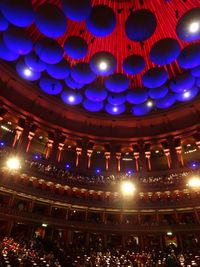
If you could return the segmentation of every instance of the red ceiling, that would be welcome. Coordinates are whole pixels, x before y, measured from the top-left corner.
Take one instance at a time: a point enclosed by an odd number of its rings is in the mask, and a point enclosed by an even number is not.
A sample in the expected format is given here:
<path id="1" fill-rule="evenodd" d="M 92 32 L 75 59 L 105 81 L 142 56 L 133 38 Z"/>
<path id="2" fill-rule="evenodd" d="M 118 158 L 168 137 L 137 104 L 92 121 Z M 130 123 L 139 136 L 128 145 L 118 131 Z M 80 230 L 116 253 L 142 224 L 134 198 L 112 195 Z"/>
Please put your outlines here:
<path id="1" fill-rule="evenodd" d="M 88 44 L 89 48 L 87 56 L 79 61 L 88 62 L 93 54 L 99 51 L 107 51 L 112 53 L 117 59 L 118 64 L 117 67 L 117 72 L 123 72 L 122 67 L 123 60 L 129 55 L 133 54 L 137 54 L 141 55 L 145 58 L 146 64 L 145 70 L 138 75 L 135 75 L 131 81 L 133 86 L 138 87 L 142 87 L 141 75 L 150 68 L 154 67 L 154 65 L 149 58 L 150 49 L 155 42 L 166 37 L 178 38 L 175 30 L 178 19 L 187 11 L 192 8 L 200 6 L 199 0 L 145 0 L 143 5 L 141 5 L 139 0 L 127 0 L 119 1 L 111 0 L 92 0 L 92 5 L 103 4 L 107 5 L 114 9 L 117 19 L 117 26 L 111 35 L 101 38 L 92 36 L 88 31 L 85 24 L 85 21 L 81 22 L 75 22 L 68 19 L 68 27 L 66 32 L 58 41 L 62 46 L 66 39 L 69 35 L 80 35 L 80 31 L 82 31 L 81 37 L 85 39 Z M 129 40 L 126 35 L 124 29 L 125 22 L 130 13 L 131 7 L 134 10 L 145 8 L 151 10 L 156 15 L 157 21 L 157 27 L 155 33 L 148 40 L 144 42 L 144 48 L 142 48 L 140 43 Z M 61 6 L 61 0 L 31 0 L 35 9 L 45 2 L 52 3 Z M 28 29 L 34 41 L 35 41 L 42 36 L 33 24 Z M 168 67 L 168 72 L 169 74 L 181 72 L 176 61 Z M 178 39 L 179 42 L 182 48 L 188 44 Z M 72 66 L 76 61 L 68 58 L 68 59 Z M 175 16 L 178 11 L 178 18 Z M 119 9 L 123 10 L 119 13 L 118 13 Z M 132 48 L 128 50 L 128 46 Z M 93 37 L 94 41 L 92 42 Z"/>

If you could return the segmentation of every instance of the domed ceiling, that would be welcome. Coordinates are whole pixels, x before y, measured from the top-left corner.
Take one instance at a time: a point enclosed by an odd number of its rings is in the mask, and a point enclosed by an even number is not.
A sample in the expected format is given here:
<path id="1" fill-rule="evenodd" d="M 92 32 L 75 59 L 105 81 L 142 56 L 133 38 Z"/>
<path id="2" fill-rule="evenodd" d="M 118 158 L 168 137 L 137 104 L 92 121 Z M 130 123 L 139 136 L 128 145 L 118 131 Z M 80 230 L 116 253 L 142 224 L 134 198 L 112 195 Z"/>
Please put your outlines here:
<path id="1" fill-rule="evenodd" d="M 17 73 L 21 78 L 37 85 L 40 91 L 59 99 L 66 105 L 76 106 L 88 112 L 113 115 L 128 114 L 132 116 L 142 116 L 152 112 L 167 109 L 179 103 L 191 100 L 198 95 L 200 87 L 200 6 L 199 0 L 84 0 L 31 0 L 0 0 L 0 58 L 15 68 Z"/>

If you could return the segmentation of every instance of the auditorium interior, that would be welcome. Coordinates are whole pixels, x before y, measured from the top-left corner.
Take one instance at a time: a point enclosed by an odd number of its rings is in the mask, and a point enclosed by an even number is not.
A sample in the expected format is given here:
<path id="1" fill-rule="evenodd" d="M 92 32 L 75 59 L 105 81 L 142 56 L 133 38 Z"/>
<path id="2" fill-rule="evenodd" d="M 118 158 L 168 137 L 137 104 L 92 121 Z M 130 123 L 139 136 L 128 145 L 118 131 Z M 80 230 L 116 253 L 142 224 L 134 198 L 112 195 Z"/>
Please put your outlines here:
<path id="1" fill-rule="evenodd" d="M 14 0 L 0 0 L 0 266 L 89 266 L 200 266 L 200 59 L 200 0 Z"/>

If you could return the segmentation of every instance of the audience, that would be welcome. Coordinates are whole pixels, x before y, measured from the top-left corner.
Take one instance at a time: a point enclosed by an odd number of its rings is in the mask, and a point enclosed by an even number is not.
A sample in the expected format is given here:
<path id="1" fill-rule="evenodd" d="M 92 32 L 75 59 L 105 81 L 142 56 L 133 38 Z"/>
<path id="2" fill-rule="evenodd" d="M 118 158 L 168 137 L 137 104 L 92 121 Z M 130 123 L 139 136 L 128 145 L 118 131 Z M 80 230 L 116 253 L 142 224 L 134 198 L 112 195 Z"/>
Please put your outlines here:
<path id="1" fill-rule="evenodd" d="M 69 247 L 65 246 L 61 247 L 59 243 L 51 244 L 53 250 L 45 251 L 45 243 L 44 241 L 33 238 L 27 241 L 23 238 L 19 241 L 17 241 L 12 238 L 5 237 L 0 243 L 0 266 L 13 267 L 31 266 L 48 267 L 68 267 L 72 266 L 77 267 L 102 267 L 112 266 L 137 267 L 148 267 L 159 266 L 164 267 L 177 266 L 200 266 L 200 256 L 191 251 L 186 251 L 182 253 L 175 252 L 173 248 L 169 246 L 165 251 L 155 250 L 147 250 L 139 252 L 131 250 L 132 249 L 124 251 L 120 248 L 104 249 L 96 250 L 92 246 L 88 249 L 84 248 L 77 250 L 75 248 L 76 246 L 72 244 Z"/>

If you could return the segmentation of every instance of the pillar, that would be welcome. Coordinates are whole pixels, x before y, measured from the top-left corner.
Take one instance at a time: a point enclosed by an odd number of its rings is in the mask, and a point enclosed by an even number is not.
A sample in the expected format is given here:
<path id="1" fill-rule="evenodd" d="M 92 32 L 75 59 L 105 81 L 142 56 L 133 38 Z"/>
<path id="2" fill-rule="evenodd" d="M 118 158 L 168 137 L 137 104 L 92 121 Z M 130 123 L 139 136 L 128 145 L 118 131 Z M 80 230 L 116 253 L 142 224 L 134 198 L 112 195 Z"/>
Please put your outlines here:
<path id="1" fill-rule="evenodd" d="M 8 223 L 7 221 L 6 231 L 5 235 L 9 237 L 11 236 L 9 235 L 11 235 L 14 224 L 14 221 L 10 219 L 9 219 Z"/>
<path id="2" fill-rule="evenodd" d="M 90 169 L 91 165 L 91 158 L 93 151 L 94 150 L 87 150 L 87 158 L 88 156 L 87 163 L 87 168 Z"/>
<path id="3" fill-rule="evenodd" d="M 79 159 L 82 153 L 82 148 L 77 147 L 76 150 L 76 167 L 80 166 L 79 165 Z"/>
<path id="4" fill-rule="evenodd" d="M 107 172 L 109 168 L 109 162 L 111 153 L 109 152 L 105 152 L 104 154 L 106 161 L 106 166 L 105 164 L 106 170 Z"/>
<path id="5" fill-rule="evenodd" d="M 15 130 L 15 134 L 14 139 L 12 145 L 13 148 L 15 148 L 17 144 L 17 143 L 19 140 L 22 134 L 23 130 L 23 128 L 19 126 L 17 126 Z"/>
<path id="6" fill-rule="evenodd" d="M 49 139 L 48 139 L 46 146 L 45 158 L 48 159 L 50 157 L 53 145 L 53 140 Z"/>
<path id="7" fill-rule="evenodd" d="M 194 213 L 195 219 L 198 224 L 200 224 L 200 220 L 199 215 L 195 207 L 194 209 Z"/>
<path id="8" fill-rule="evenodd" d="M 183 251 L 183 244 L 182 240 L 181 233 L 178 233 L 176 234 L 179 248 L 179 251 Z"/>
<path id="9" fill-rule="evenodd" d="M 57 161 L 58 162 L 62 161 L 61 160 L 61 157 L 64 145 L 64 143 L 59 143 L 58 148 Z"/>
<path id="10" fill-rule="evenodd" d="M 121 160 L 120 162 L 121 158 L 121 153 L 119 152 L 116 153 L 117 165 L 117 171 L 120 172 L 121 170 Z"/>
<path id="11" fill-rule="evenodd" d="M 136 165 L 136 171 L 139 172 L 139 161 L 140 155 L 139 157 L 139 152 L 134 152 L 134 156 Z"/>
<path id="12" fill-rule="evenodd" d="M 200 141 L 196 141 L 196 143 L 195 141 L 196 145 L 200 151 Z"/>
<path id="13" fill-rule="evenodd" d="M 28 143 L 26 147 L 26 151 L 28 154 L 29 150 L 31 143 L 32 140 L 35 135 L 35 133 L 31 132 L 29 132 L 28 137 Z"/>
<path id="14" fill-rule="evenodd" d="M 147 158 L 148 167 L 148 171 L 151 171 L 151 159 L 150 161 L 151 156 L 151 152 L 150 151 L 146 151 L 145 154 L 146 160 Z"/>
<path id="15" fill-rule="evenodd" d="M 171 136 L 167 138 L 167 139 L 169 146 L 170 153 L 171 157 L 171 165 L 170 165 L 172 169 L 177 169 L 181 166 L 179 166 L 179 161 L 177 153 L 175 147 L 175 141 L 173 137 Z"/>
<path id="16" fill-rule="evenodd" d="M 168 149 L 164 149 L 164 153 L 166 157 L 167 161 L 167 163 L 169 170 L 171 167 L 171 163 L 170 154 L 170 150 Z"/>
<path id="17" fill-rule="evenodd" d="M 141 164 L 142 172 L 147 172 L 146 155 L 145 157 L 145 154 L 144 145 L 143 141 L 139 141 L 139 148 L 140 160 Z"/>
<path id="18" fill-rule="evenodd" d="M 183 156 L 182 151 L 182 147 L 180 146 L 175 148 L 176 150 L 177 156 L 178 154 L 178 159 L 180 163 L 180 166 L 183 167 L 184 165 Z"/>
<path id="19" fill-rule="evenodd" d="M 175 212 L 175 220 L 177 224 L 180 224 L 179 216 L 178 215 L 177 210 L 173 211 Z"/>

